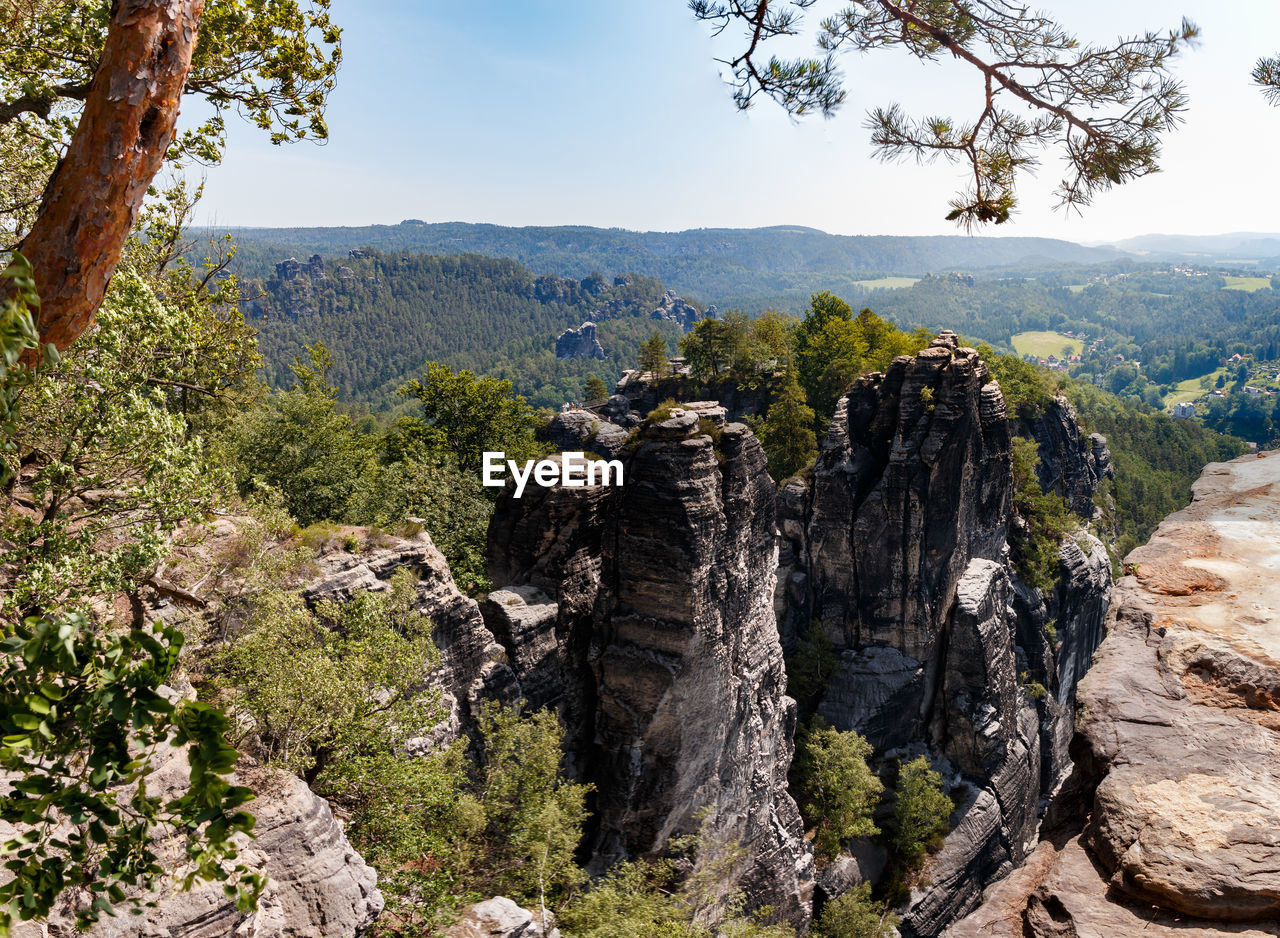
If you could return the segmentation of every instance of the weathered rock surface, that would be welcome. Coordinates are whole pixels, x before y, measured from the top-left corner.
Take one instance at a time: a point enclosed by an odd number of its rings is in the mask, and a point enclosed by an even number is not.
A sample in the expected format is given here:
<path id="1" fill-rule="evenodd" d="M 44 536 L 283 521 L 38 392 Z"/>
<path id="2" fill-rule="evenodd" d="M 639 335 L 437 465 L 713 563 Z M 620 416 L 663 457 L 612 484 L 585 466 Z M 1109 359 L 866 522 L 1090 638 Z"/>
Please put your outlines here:
<path id="1" fill-rule="evenodd" d="M 558 336 L 556 343 L 556 359 L 580 358 L 605 359 L 605 352 L 597 337 L 597 328 L 594 322 L 586 321 L 577 329 L 567 329 Z"/>
<path id="2" fill-rule="evenodd" d="M 761 448 L 746 426 L 727 424 L 713 437 L 701 429 L 718 417 L 714 408 L 674 410 L 668 420 L 642 429 L 637 443 L 625 457 L 626 483 L 623 487 L 539 488 L 517 500 L 504 493 L 490 528 L 491 569 L 495 582 L 508 585 L 485 608 L 493 631 L 513 644 L 507 650 L 532 706 L 557 705 L 568 728 L 568 744 L 579 774 L 597 785 L 597 828 L 592 845 L 597 866 L 624 856 L 661 854 L 671 837 L 697 830 L 699 809 L 711 808 L 710 834 L 724 842 L 737 841 L 747 860 L 735 876 L 756 904 L 769 904 L 797 922 L 806 919 L 813 860 L 802 837 L 798 812 L 786 789 L 796 705 L 784 695 L 785 677 L 771 603 L 774 583 L 774 493 Z M 552 620 L 543 597 L 556 606 Z"/>
<path id="3" fill-rule="evenodd" d="M 809 483 L 793 479 L 779 494 L 780 564 L 775 606 L 784 643 L 795 642 L 813 626 L 821 630 L 840 656 L 838 669 L 817 704 L 817 712 L 835 727 L 859 731 L 883 754 L 926 751 L 947 778 L 957 807 L 945 846 L 929 865 L 928 886 L 915 891 L 901 925 L 903 936 L 934 935 L 978 904 L 984 885 L 1009 872 L 1035 844 L 1042 801 L 1064 775 L 1076 681 L 1099 640 L 1111 582 L 1109 561 L 1101 544 L 1084 532 L 1062 543 L 1059 588 L 1047 597 L 1021 583 L 1007 556 L 1012 493 L 1011 432 L 1002 394 L 978 356 L 946 331 L 917 356 L 896 358 L 885 373 L 863 376 L 840 403 Z M 1100 478 L 1095 445 L 1080 436 L 1069 407 L 1060 402 L 1039 419 L 1046 442 L 1058 452 L 1053 472 L 1070 481 L 1072 492 L 1087 500 Z M 1044 686 L 1043 700 L 1035 701 L 1027 688 L 1031 680 Z M 1046 639 L 1046 625 L 1057 617 L 1057 643 Z"/>
<path id="4" fill-rule="evenodd" d="M 439 688 L 446 714 L 442 722 L 423 739 L 423 745 L 451 738 L 470 725 L 473 706 L 482 698 L 511 701 L 520 695 L 514 674 L 504 662 L 506 652 L 485 625 L 477 603 L 458 591 L 445 558 L 435 547 L 427 531 L 408 538 L 385 537 L 381 546 L 370 546 L 359 555 L 336 550 L 322 555 L 318 561 L 321 570 L 315 580 L 303 591 L 309 603 L 325 599 L 341 603 L 361 592 L 389 589 L 391 577 L 402 567 L 410 570 L 418 577 L 416 608 L 432 618 L 433 639 L 442 654 L 439 666 L 423 679 Z"/>
<path id="5" fill-rule="evenodd" d="M 545 429 L 540 432 L 540 438 L 556 449 L 562 451 L 576 451 L 593 452 L 611 459 L 619 454 L 627 439 L 627 431 L 610 420 L 586 410 L 575 408 L 556 414 Z"/>
<path id="6" fill-rule="evenodd" d="M 1057 397 L 1034 419 L 1024 422 L 1020 429 L 1024 435 L 1036 442 L 1040 458 L 1038 470 L 1039 481 L 1043 490 L 1063 496 L 1078 515 L 1087 520 L 1092 520 L 1095 510 L 1093 496 L 1103 478 L 1113 477 L 1114 473 L 1105 437 L 1096 433 L 1086 436 L 1080 434 L 1075 409 L 1064 397 Z"/>
<path id="7" fill-rule="evenodd" d="M 249 806 L 256 818 L 255 839 L 240 838 L 240 857 L 253 871 L 267 874 L 268 883 L 255 914 L 244 916 L 224 894 L 221 883 L 203 884 L 186 893 L 169 889 L 158 896 L 157 906 L 136 917 L 128 914 L 103 919 L 84 934 L 96 938 L 354 938 L 371 925 L 384 907 L 374 872 L 352 848 L 326 802 L 295 777 L 273 770 L 241 763 L 233 783 L 249 785 L 258 796 Z M 189 779 L 185 756 L 181 751 L 164 750 L 147 782 L 150 793 L 177 795 L 187 788 Z M 73 911 L 57 911 L 46 924 L 23 923 L 14 929 L 14 938 L 68 938 L 75 933 Z M 162 840 L 158 850 L 165 869 L 179 869 L 184 859 L 180 842 Z M 0 824 L 0 836 L 10 836 Z"/>
<path id="8" fill-rule="evenodd" d="M 687 332 L 696 322 L 703 318 L 703 313 L 696 307 L 670 290 L 666 290 L 659 306 L 652 311 L 651 319 L 668 321 L 679 325 Z"/>
<path id="9" fill-rule="evenodd" d="M 745 416 L 760 416 L 765 413 L 772 399 L 772 384 L 769 380 L 745 384 L 736 378 L 722 379 L 705 384 L 690 380 L 687 374 L 676 374 L 655 381 L 650 373 L 630 369 L 622 375 L 615 388 L 616 393 L 602 414 L 624 426 L 635 426 L 647 414 L 665 400 L 671 399 L 684 404 L 697 403 L 698 399 L 713 400 L 724 407 L 729 421 L 740 422 Z"/>
<path id="10" fill-rule="evenodd" d="M 936 651 L 958 582 L 972 558 L 1000 561 L 1004 547 L 1011 500 L 1010 437 L 1002 395 L 974 350 L 957 350 L 954 337 L 946 333 L 918 355 L 896 359 L 885 374 L 864 375 L 841 401 L 820 452 L 803 514 L 804 539 L 796 553 L 807 576 L 808 607 L 794 612 L 804 621 L 817 620 L 837 648 L 890 647 L 925 665 L 924 685 L 936 688 L 943 659 Z M 923 725 L 926 713 L 917 714 L 916 730 Z M 931 693 L 923 693 L 921 707 L 928 706 Z"/>
<path id="11" fill-rule="evenodd" d="M 982 908 L 951 931 L 954 936 L 1147 935 L 1280 935 L 1280 627 L 1280 588 L 1274 572 L 1280 545 L 1280 458 L 1247 458 L 1208 467 L 1193 489 L 1193 504 L 1165 520 L 1150 543 L 1129 555 L 1138 572 L 1118 584 L 1106 637 L 1079 689 L 1079 714 L 1072 752 L 1090 811 L 1081 835 L 1041 845 L 1030 864 L 990 892 Z"/>
<path id="12" fill-rule="evenodd" d="M 548 915 L 548 927 L 544 930 L 540 915 L 521 907 L 507 897 L 496 897 L 473 905 L 464 910 L 458 922 L 443 933 L 443 938 L 560 938 L 561 932 L 554 927 L 552 918 Z"/>
<path id="13" fill-rule="evenodd" d="M 1076 837 L 1059 846 L 1049 840 L 1041 843 L 1020 868 L 988 890 L 980 908 L 947 930 L 946 938 L 1139 938 L 1212 938 L 1228 935 L 1244 938 L 1275 938 L 1280 935 L 1280 926 L 1274 921 L 1247 924 L 1200 920 L 1157 908 L 1146 902 L 1128 901 L 1109 887 L 1107 881 L 1098 875 L 1095 863 Z"/>

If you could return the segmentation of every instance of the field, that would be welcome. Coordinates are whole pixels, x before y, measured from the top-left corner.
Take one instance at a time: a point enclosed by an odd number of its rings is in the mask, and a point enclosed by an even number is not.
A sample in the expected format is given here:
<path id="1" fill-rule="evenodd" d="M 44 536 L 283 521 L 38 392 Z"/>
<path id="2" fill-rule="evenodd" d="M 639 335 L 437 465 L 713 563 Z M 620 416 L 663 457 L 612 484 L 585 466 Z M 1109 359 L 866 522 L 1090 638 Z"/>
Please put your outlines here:
<path id="1" fill-rule="evenodd" d="M 908 288 L 918 282 L 920 278 L 904 277 L 884 277 L 872 280 L 855 281 L 856 285 L 869 289 L 891 289 Z"/>
<path id="2" fill-rule="evenodd" d="M 1224 289 L 1230 289 L 1254 292 L 1269 288 L 1271 282 L 1269 278 L 1240 276 L 1227 276 Z"/>
<path id="3" fill-rule="evenodd" d="M 1079 293 L 1087 288 L 1087 284 L 1071 284 L 1066 287 L 1069 291 L 1075 293 Z"/>
<path id="4" fill-rule="evenodd" d="M 1175 404 L 1194 401 L 1209 392 L 1201 385 L 1203 377 L 1198 377 L 1179 382 L 1174 386 L 1175 390 L 1164 397 L 1164 406 L 1171 411 Z M 1226 373 L 1227 369 L 1221 368 L 1209 374 L 1210 383 L 1208 388 L 1214 388 L 1218 375 Z"/>
<path id="5" fill-rule="evenodd" d="M 1050 355 L 1061 357 L 1065 347 L 1070 347 L 1072 354 L 1078 354 L 1083 350 L 1083 344 L 1081 340 L 1067 337 L 1053 331 L 1030 331 L 1016 334 L 1011 337 L 1011 343 L 1018 354 L 1046 358 Z"/>

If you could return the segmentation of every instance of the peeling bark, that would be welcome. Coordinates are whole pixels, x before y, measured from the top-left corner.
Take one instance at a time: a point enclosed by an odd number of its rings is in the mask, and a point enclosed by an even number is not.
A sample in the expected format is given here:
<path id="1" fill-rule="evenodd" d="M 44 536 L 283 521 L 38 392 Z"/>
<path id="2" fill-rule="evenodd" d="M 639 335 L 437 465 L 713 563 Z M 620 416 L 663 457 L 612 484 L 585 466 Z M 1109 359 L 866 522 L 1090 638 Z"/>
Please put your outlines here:
<path id="1" fill-rule="evenodd" d="M 39 324 L 42 341 L 63 350 L 88 328 L 104 296 L 147 191 L 173 141 L 183 88 L 190 69 L 205 0 L 117 0 L 99 65 L 76 132 L 46 188 L 38 218 L 19 248 L 32 264 L 41 301 Z"/>

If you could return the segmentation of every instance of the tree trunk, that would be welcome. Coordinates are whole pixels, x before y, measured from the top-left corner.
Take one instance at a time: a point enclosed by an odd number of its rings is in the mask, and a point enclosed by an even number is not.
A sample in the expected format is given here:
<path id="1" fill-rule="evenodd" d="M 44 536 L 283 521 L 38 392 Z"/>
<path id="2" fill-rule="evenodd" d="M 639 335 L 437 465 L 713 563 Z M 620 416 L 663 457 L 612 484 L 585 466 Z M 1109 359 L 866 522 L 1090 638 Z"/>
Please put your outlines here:
<path id="1" fill-rule="evenodd" d="M 116 0 L 104 48 L 77 130 L 45 190 L 38 218 L 18 249 L 31 261 L 41 302 L 39 325 L 42 341 L 63 350 L 88 328 L 103 298 L 145 195 L 173 140 L 181 97 L 191 64 L 205 0 Z"/>

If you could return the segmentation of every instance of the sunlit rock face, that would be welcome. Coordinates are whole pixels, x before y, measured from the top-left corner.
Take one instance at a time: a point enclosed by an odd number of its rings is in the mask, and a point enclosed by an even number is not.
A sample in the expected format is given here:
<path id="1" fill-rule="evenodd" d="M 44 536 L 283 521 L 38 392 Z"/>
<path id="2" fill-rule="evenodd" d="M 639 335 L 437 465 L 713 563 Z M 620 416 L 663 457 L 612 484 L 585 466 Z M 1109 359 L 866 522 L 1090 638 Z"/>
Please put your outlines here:
<path id="1" fill-rule="evenodd" d="M 1090 517 L 1087 501 L 1106 467 L 1105 442 L 1082 438 L 1068 407 L 1056 401 L 1030 423 L 1010 421 L 1001 392 L 976 352 L 944 332 L 929 347 L 859 380 L 840 403 L 811 475 L 775 491 L 758 444 L 746 428 L 726 421 L 726 408 L 695 402 L 643 423 L 626 409 L 628 435 L 593 425 L 609 413 L 562 417 L 555 433 L 581 450 L 591 435 L 626 465 L 624 486 L 537 488 L 502 495 L 490 528 L 490 567 L 497 589 L 483 606 L 487 629 L 500 644 L 529 707 L 555 706 L 566 723 L 570 770 L 599 792 L 590 844 L 596 870 L 623 856 L 656 856 L 673 836 L 695 830 L 700 809 L 711 808 L 713 837 L 743 846 L 747 860 L 732 876 L 756 904 L 771 904 L 799 923 L 809 915 L 813 865 L 786 784 L 797 712 L 786 692 L 781 652 L 816 627 L 833 643 L 839 664 L 816 703 L 817 713 L 839 728 L 857 730 L 875 744 L 879 766 L 924 751 L 943 773 L 957 806 L 950 833 L 903 917 L 904 936 L 933 936 L 978 905 L 985 886 L 1014 869 L 1034 846 L 1045 801 L 1066 772 L 1076 686 L 1102 633 L 1111 585 L 1110 562 L 1101 543 L 1083 530 L 1061 544 L 1058 585 L 1047 595 L 1022 583 L 1009 560 L 1013 428 L 1056 449 L 1044 481 Z M 854 875 L 824 876 L 823 894 L 831 898 L 865 874 Z"/>
<path id="2" fill-rule="evenodd" d="M 558 336 L 555 350 L 557 359 L 583 358 L 592 359 L 604 359 L 606 354 L 597 337 L 597 327 L 595 323 L 588 321 L 582 324 L 579 329 L 567 329 Z"/>
<path id="3" fill-rule="evenodd" d="M 753 904 L 770 905 L 797 923 L 807 920 L 813 863 L 787 783 L 796 707 L 785 694 L 785 674 L 772 605 L 776 561 L 774 491 L 760 446 L 746 426 L 724 423 L 724 409 L 695 405 L 639 429 L 623 453 L 625 485 L 535 488 L 517 500 L 510 489 L 502 496 L 490 528 L 491 568 L 495 583 L 506 587 L 484 607 L 494 632 L 505 641 L 530 706 L 557 706 L 566 722 L 572 767 L 597 790 L 593 852 L 598 868 L 624 856 L 660 855 L 672 837 L 697 831 L 704 811 L 712 840 L 741 847 L 746 857 L 723 887 L 743 886 Z"/>
<path id="4" fill-rule="evenodd" d="M 782 547 L 775 605 L 785 645 L 819 629 L 839 655 L 838 668 L 817 702 L 817 713 L 831 724 L 866 735 L 885 764 L 897 756 L 925 752 L 947 778 L 957 808 L 945 846 L 929 865 L 927 885 L 915 891 L 902 923 L 903 935 L 934 935 L 978 904 L 984 886 L 1012 870 L 1035 844 L 1042 802 L 1065 773 L 1075 686 L 1100 638 L 1111 584 L 1109 560 L 1101 543 L 1083 531 L 1061 545 L 1058 588 L 1048 597 L 1022 583 L 1009 560 L 1007 541 L 1012 517 L 1011 424 L 1000 389 L 976 351 L 963 347 L 946 331 L 918 355 L 896 358 L 885 372 L 863 376 L 840 402 L 810 480 L 790 482 L 778 496 Z M 1058 454 L 1050 472 L 1069 498 L 1086 501 L 1099 479 L 1099 444 L 1082 438 L 1069 410 L 1056 401 L 1023 432 L 1052 442 Z M 1056 642 L 1047 638 L 1046 625 L 1056 618 Z"/>
<path id="5" fill-rule="evenodd" d="M 94 938 L 221 938 L 357 938 L 373 924 L 384 907 L 375 872 L 354 850 L 326 801 L 314 794 L 304 782 L 290 774 L 242 760 L 231 782 L 254 790 L 251 808 L 256 820 L 252 838 L 237 834 L 238 860 L 251 872 L 266 877 L 266 886 L 253 912 L 241 913 L 221 882 L 199 883 L 187 892 L 169 888 L 141 898 L 148 903 L 136 916 L 122 909 L 117 916 L 105 916 L 82 933 L 75 927 L 75 912 L 87 899 L 69 889 L 46 923 L 22 922 L 13 929 L 14 938 L 56 938 L 81 934 Z M 146 779 L 148 791 L 176 798 L 191 785 L 185 750 L 163 747 L 153 756 L 153 769 Z M 158 840 L 156 857 L 165 869 L 177 869 L 187 862 L 182 837 Z M 0 823 L 0 836 L 9 839 L 15 831 Z"/>
<path id="6" fill-rule="evenodd" d="M 1194 489 L 1193 504 L 1166 519 L 1148 544 L 1126 557 L 1133 573 L 1116 586 L 1106 637 L 1079 689 L 1079 712 L 1072 752 L 1078 770 L 1074 782 L 1082 816 L 1039 847 L 1025 867 L 993 890 L 981 908 L 950 931 L 955 938 L 1144 935 L 1184 938 L 1214 935 L 1275 936 L 1280 915 L 1280 604 L 1280 458 L 1251 456 L 1207 467 Z"/>

